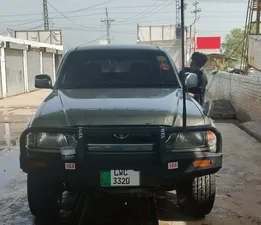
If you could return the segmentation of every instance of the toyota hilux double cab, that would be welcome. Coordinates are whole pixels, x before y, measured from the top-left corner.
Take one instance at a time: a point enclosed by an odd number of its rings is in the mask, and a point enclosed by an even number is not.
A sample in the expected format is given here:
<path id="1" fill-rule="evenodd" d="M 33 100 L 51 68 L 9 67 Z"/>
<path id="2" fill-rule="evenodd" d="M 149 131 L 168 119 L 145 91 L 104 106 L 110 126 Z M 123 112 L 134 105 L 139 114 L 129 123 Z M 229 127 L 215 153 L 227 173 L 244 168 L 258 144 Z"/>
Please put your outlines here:
<path id="1" fill-rule="evenodd" d="M 29 206 L 32 214 L 36 216 L 53 214 L 57 212 L 58 206 L 57 202 L 64 187 L 82 191 L 119 194 L 130 193 L 155 193 L 176 190 L 178 204 L 183 211 L 194 216 L 203 216 L 211 212 L 215 198 L 215 175 L 222 166 L 222 139 L 212 120 L 206 116 L 201 106 L 186 92 L 187 88 L 197 86 L 197 75 L 188 73 L 184 84 L 179 80 L 178 71 L 169 53 L 159 47 L 143 45 L 103 45 L 95 46 L 79 47 L 68 52 L 64 55 L 58 70 L 56 82 L 52 85 L 52 79 L 45 74 L 35 76 L 35 88 L 53 89 L 51 93 L 43 102 L 21 135 L 20 140 L 20 167 L 27 175 L 27 191 Z"/>

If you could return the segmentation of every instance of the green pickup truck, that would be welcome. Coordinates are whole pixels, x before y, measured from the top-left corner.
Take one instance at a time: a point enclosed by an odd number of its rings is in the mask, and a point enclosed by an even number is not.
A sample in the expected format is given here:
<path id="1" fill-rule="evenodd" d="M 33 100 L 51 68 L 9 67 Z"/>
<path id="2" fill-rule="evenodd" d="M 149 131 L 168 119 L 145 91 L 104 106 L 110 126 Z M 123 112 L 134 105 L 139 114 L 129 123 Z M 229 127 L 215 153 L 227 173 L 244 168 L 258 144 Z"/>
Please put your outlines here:
<path id="1" fill-rule="evenodd" d="M 28 200 L 30 209 L 33 215 L 38 216 L 48 215 L 57 213 L 59 209 L 58 201 L 63 191 L 67 189 L 84 192 L 114 194 L 145 194 L 150 195 L 161 192 L 176 190 L 179 207 L 185 212 L 194 216 L 204 216 L 212 210 L 215 198 L 215 174 L 222 168 L 222 138 L 212 121 L 204 112 L 201 106 L 189 95 L 185 94 L 186 112 L 186 127 L 183 126 L 183 88 L 197 87 L 197 76 L 193 74 L 187 74 L 184 86 L 180 82 L 177 69 L 170 55 L 164 50 L 158 47 L 142 45 L 102 45 L 96 46 L 80 47 L 69 51 L 64 55 L 57 73 L 57 79 L 54 86 L 50 77 L 45 74 L 35 76 L 35 88 L 53 89 L 52 93 L 46 98 L 37 111 L 20 137 L 20 167 L 27 175 Z"/>

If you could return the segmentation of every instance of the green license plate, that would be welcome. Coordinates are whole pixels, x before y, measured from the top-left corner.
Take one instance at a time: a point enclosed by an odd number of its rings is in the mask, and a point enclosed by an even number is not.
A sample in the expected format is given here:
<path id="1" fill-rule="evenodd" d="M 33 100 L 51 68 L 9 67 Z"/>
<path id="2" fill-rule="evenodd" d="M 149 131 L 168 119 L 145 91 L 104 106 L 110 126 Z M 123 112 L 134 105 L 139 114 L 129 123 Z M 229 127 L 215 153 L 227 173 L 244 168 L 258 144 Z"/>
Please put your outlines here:
<path id="1" fill-rule="evenodd" d="M 102 171 L 101 174 L 101 186 L 104 187 L 116 187 L 135 186 L 139 186 L 140 184 L 140 173 L 139 171 L 127 170 L 112 170 L 108 171 Z"/>

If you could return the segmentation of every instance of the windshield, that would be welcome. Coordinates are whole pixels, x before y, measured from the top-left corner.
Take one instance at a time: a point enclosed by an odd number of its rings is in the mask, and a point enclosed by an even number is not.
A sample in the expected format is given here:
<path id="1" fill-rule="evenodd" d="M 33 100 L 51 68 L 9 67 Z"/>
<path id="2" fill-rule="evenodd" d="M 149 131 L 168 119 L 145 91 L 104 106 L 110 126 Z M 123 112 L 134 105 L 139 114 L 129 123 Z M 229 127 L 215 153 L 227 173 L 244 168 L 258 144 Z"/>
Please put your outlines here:
<path id="1" fill-rule="evenodd" d="M 64 63 L 59 74 L 58 83 L 59 88 L 64 89 L 86 88 L 101 87 L 162 87 L 179 86 L 175 72 L 170 63 L 168 58 L 164 53 L 156 54 L 151 52 L 127 51 L 76 51 L 69 54 Z"/>

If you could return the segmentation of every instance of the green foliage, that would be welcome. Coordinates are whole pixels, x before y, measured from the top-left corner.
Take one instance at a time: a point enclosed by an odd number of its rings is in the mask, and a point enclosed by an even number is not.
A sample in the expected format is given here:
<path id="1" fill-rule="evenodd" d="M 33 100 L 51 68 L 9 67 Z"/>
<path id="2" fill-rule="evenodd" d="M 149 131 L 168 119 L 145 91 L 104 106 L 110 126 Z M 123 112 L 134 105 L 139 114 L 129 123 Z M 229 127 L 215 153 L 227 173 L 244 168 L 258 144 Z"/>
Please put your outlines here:
<path id="1" fill-rule="evenodd" d="M 242 53 L 244 40 L 244 31 L 243 29 L 235 28 L 237 29 L 232 29 L 230 33 L 225 37 L 225 42 L 221 44 L 224 51 L 225 56 L 227 59 L 232 58 L 234 58 L 240 61 Z"/>

